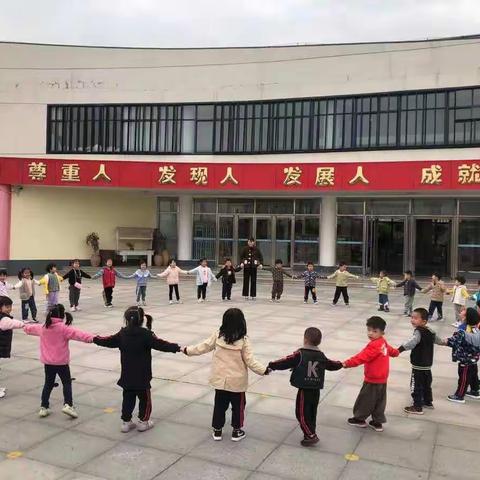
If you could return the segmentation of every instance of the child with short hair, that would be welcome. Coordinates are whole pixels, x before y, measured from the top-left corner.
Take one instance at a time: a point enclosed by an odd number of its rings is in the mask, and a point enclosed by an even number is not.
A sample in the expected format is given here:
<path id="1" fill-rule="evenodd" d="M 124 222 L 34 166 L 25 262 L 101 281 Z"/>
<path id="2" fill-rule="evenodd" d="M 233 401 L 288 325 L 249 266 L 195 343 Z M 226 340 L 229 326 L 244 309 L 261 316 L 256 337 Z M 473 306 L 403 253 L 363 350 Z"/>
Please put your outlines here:
<path id="1" fill-rule="evenodd" d="M 41 397 L 41 406 L 37 416 L 44 418 L 50 415 L 49 401 L 51 393 L 55 385 L 56 375 L 60 377 L 63 387 L 64 405 L 61 412 L 72 418 L 77 418 L 78 414 L 73 404 L 72 391 L 72 381 L 69 364 L 70 358 L 69 341 L 73 340 L 86 343 L 92 343 L 93 335 L 72 327 L 73 318 L 71 314 L 67 312 L 62 304 L 52 306 L 48 313 L 44 325 L 30 324 L 23 326 L 26 334 L 40 337 L 40 360 L 44 365 L 45 381 Z"/>
<path id="2" fill-rule="evenodd" d="M 238 266 L 234 267 L 230 258 L 226 258 L 223 266 L 221 270 L 216 274 L 216 279 L 222 278 L 222 301 L 231 301 L 231 296 L 232 288 L 236 281 L 235 273 L 240 271 L 242 267 Z"/>
<path id="3" fill-rule="evenodd" d="M 39 285 L 38 281 L 34 279 L 34 275 L 31 269 L 27 267 L 23 267 L 18 274 L 19 282 L 13 287 L 19 290 L 19 296 L 21 301 L 22 319 L 24 321 L 28 320 L 28 312 L 30 311 L 32 317 L 32 321 L 36 323 L 37 309 L 35 299 L 35 284 Z"/>
<path id="4" fill-rule="evenodd" d="M 428 312 L 425 308 L 417 308 L 412 312 L 411 323 L 414 328 L 414 332 L 412 337 L 401 345 L 397 350 L 401 353 L 411 349 L 410 360 L 412 369 L 411 376 L 411 394 L 413 401 L 413 405 L 404 407 L 405 412 L 411 414 L 424 415 L 423 408 L 433 409 L 432 378 L 431 368 L 433 363 L 434 351 L 434 344 L 443 345 L 444 343 L 436 333 L 428 327 L 428 323 L 429 319 Z"/>
<path id="5" fill-rule="evenodd" d="M 185 347 L 183 351 L 187 356 L 200 355 L 213 351 L 212 367 L 209 384 L 215 388 L 215 397 L 212 424 L 214 441 L 222 441 L 222 430 L 225 424 L 225 414 L 231 404 L 232 410 L 232 423 L 233 430 L 231 439 L 236 442 L 242 440 L 246 435 L 243 429 L 245 402 L 246 404 L 245 393 L 248 387 L 248 368 L 259 375 L 265 375 L 266 367 L 255 359 L 247 332 L 246 322 L 243 312 L 237 308 L 229 308 L 224 313 L 220 329 L 214 332 L 209 338 L 194 346 Z"/>
<path id="6" fill-rule="evenodd" d="M 207 258 L 203 258 L 199 260 L 199 265 L 195 268 L 188 271 L 188 274 L 196 274 L 197 295 L 197 299 L 199 303 L 206 302 L 206 297 L 207 288 L 211 283 L 213 281 L 217 281 L 217 278 L 213 274 L 211 270 L 208 266 Z"/>
<path id="7" fill-rule="evenodd" d="M 8 297 L 4 296 L 0 296 L 0 358 L 10 358 L 13 335 L 12 329 L 19 329 L 24 327 L 25 323 L 15 319 L 11 316 L 13 301 Z M 6 396 L 6 387 L 0 387 L 0 399 Z"/>
<path id="8" fill-rule="evenodd" d="M 92 279 L 92 277 L 87 273 L 80 268 L 80 259 L 74 259 L 70 264 L 71 268 L 66 274 L 62 275 L 64 279 L 68 279 L 69 287 L 69 293 L 70 309 L 73 313 L 73 311 L 82 310 L 79 306 L 79 301 L 82 285 L 82 278 Z"/>
<path id="9" fill-rule="evenodd" d="M 57 267 L 55 263 L 49 263 L 46 268 L 47 273 L 43 276 L 39 282 L 40 285 L 44 285 L 44 290 L 46 297 L 46 311 L 48 312 L 54 306 L 58 304 L 60 287 L 60 283 L 64 278 L 57 273 Z"/>
<path id="10" fill-rule="evenodd" d="M 152 349 L 165 352 L 176 353 L 182 350 L 177 343 L 171 343 L 157 337 L 152 330 L 152 317 L 144 312 L 143 308 L 136 306 L 132 306 L 127 309 L 124 314 L 125 327 L 115 334 L 110 336 L 95 336 L 92 341 L 97 345 L 109 348 L 119 348 L 121 355 L 121 375 L 117 383 L 123 390 L 123 398 L 121 419 L 122 421 L 121 432 L 126 433 L 135 428 L 141 433 L 155 426 L 150 417 L 152 410 L 151 394 L 152 366 Z M 131 421 L 137 397 L 139 401 L 138 425 Z M 145 321 L 146 328 L 142 327 Z"/>
<path id="11" fill-rule="evenodd" d="M 168 267 L 161 273 L 156 275 L 161 278 L 166 277 L 167 284 L 169 288 L 169 304 L 173 304 L 173 291 L 175 291 L 176 299 L 177 303 L 181 303 L 180 301 L 179 286 L 179 277 L 180 273 L 184 274 L 188 274 L 188 272 L 179 268 L 176 263 L 175 259 L 170 259 Z"/>
<path id="12" fill-rule="evenodd" d="M 268 370 L 282 370 L 291 369 L 290 384 L 297 389 L 296 405 L 295 414 L 305 438 L 301 441 L 301 446 L 311 446 L 319 441 L 316 431 L 316 422 L 317 412 L 320 396 L 320 392 L 324 385 L 325 370 L 334 371 L 342 368 L 342 362 L 329 360 L 319 348 L 322 337 L 321 331 L 313 326 L 305 329 L 303 346 L 287 357 L 268 363 Z"/>
<path id="13" fill-rule="evenodd" d="M 395 357 L 399 356 L 399 351 L 388 344 L 384 337 L 386 323 L 381 317 L 373 316 L 366 321 L 367 335 L 370 341 L 364 349 L 356 355 L 344 361 L 343 366 L 348 369 L 364 364 L 364 381 L 353 408 L 353 416 L 346 421 L 351 425 L 362 428 L 367 426 L 366 420 L 370 415 L 372 419 L 367 425 L 378 432 L 383 432 L 383 425 L 386 421 L 385 413 L 387 394 L 387 384 L 389 373 L 389 357 Z"/>
<path id="14" fill-rule="evenodd" d="M 413 306 L 416 290 L 422 290 L 422 289 L 413 276 L 413 272 L 410 270 L 406 270 L 404 273 L 404 278 L 401 282 L 396 285 L 397 288 L 402 287 L 404 288 L 405 305 L 404 310 L 404 315 L 410 317 L 413 310 Z"/>
<path id="15" fill-rule="evenodd" d="M 113 265 L 113 260 L 110 258 L 106 260 L 106 265 L 100 269 L 97 273 L 93 275 L 92 280 L 102 276 L 103 292 L 103 297 L 106 308 L 113 308 L 113 290 L 115 286 L 116 281 L 116 277 L 123 278 L 128 278 L 128 277 L 115 269 Z"/>
<path id="16" fill-rule="evenodd" d="M 8 290 L 14 288 L 14 286 L 7 282 L 8 273 L 6 269 L 0 269 L 0 296 L 9 297 L 9 295 Z"/>
<path id="17" fill-rule="evenodd" d="M 447 399 L 452 402 L 461 403 L 465 403 L 465 396 L 478 400 L 480 399 L 480 387 L 478 375 L 478 363 L 480 356 L 480 350 L 465 342 L 465 333 L 475 333 L 479 332 L 480 316 L 475 308 L 468 307 L 465 312 L 465 330 L 460 330 L 451 337 L 446 340 L 446 344 L 452 348 L 452 361 L 458 362 L 458 384 L 457 389 L 453 395 L 448 395 Z"/>
<path id="18" fill-rule="evenodd" d="M 452 295 L 451 300 L 453 304 L 455 317 L 455 322 L 451 325 L 455 327 L 460 326 L 462 322 L 460 313 L 466 306 L 467 299 L 469 299 L 470 295 L 465 285 L 466 281 L 465 277 L 461 275 L 457 275 L 455 278 L 455 283 L 454 287 L 445 293 Z"/>
<path id="19" fill-rule="evenodd" d="M 428 320 L 433 322 L 433 315 L 437 309 L 437 321 L 443 321 L 443 307 L 444 295 L 447 289 L 444 283 L 441 279 L 441 275 L 435 272 L 432 276 L 432 281 L 427 288 L 421 290 L 422 293 L 426 293 L 431 292 L 431 299 L 428 311 Z"/>
<path id="20" fill-rule="evenodd" d="M 131 275 L 126 276 L 126 278 L 136 278 L 136 298 L 137 306 L 140 306 L 140 300 L 142 301 L 142 305 L 146 307 L 146 296 L 147 284 L 148 278 L 153 278 L 153 276 L 147 268 L 147 262 L 144 260 L 140 260 L 140 268 L 138 269 Z"/>
<path id="21" fill-rule="evenodd" d="M 284 276 L 289 276 L 287 277 L 294 278 L 290 274 L 285 271 L 283 267 L 283 261 L 280 259 L 276 259 L 274 267 L 270 269 L 272 273 L 272 278 L 273 282 L 272 286 L 271 299 L 272 302 L 276 301 L 280 301 L 281 295 L 283 294 L 284 284 Z"/>
<path id="22" fill-rule="evenodd" d="M 347 271 L 347 267 L 346 263 L 342 261 L 339 265 L 338 269 L 332 274 L 326 277 L 329 279 L 336 279 L 336 286 L 334 296 L 332 303 L 334 306 L 338 304 L 337 303 L 342 294 L 345 306 L 349 306 L 348 284 L 348 280 L 351 278 L 358 279 L 359 277 Z"/>
<path id="23" fill-rule="evenodd" d="M 316 292 L 316 279 L 320 278 L 320 274 L 314 270 L 313 262 L 308 261 L 306 266 L 306 270 L 302 273 L 298 275 L 295 275 L 291 278 L 297 279 L 304 278 L 305 287 L 304 290 L 304 304 L 308 303 L 309 292 L 311 294 L 314 305 L 318 303 Z"/>
<path id="24" fill-rule="evenodd" d="M 378 310 L 388 312 L 390 311 L 389 306 L 389 302 L 388 293 L 390 287 L 395 287 L 396 283 L 387 276 L 387 272 L 384 270 L 380 270 L 379 277 L 373 277 L 369 280 L 376 284 L 378 294 L 378 298 L 379 306 Z"/>

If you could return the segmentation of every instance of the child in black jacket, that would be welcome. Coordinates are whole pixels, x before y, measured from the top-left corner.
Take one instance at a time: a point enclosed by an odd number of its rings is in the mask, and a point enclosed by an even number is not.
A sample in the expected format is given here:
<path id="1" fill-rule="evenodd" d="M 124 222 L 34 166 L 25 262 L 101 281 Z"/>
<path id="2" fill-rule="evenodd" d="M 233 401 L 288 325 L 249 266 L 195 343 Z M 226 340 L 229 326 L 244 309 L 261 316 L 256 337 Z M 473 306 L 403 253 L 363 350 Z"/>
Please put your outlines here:
<path id="1" fill-rule="evenodd" d="M 230 258 L 226 258 L 224 265 L 221 270 L 217 273 L 216 277 L 217 279 L 222 278 L 222 301 L 231 300 L 231 295 L 233 284 L 237 283 L 236 282 L 235 272 L 239 272 L 242 268 L 240 266 L 234 267 Z"/>
<path id="2" fill-rule="evenodd" d="M 398 288 L 403 286 L 404 288 L 405 305 L 404 308 L 404 315 L 409 317 L 412 316 L 414 299 L 416 291 L 417 290 L 421 291 L 422 289 L 416 281 L 411 270 L 404 271 L 404 280 L 401 282 L 396 284 L 397 289 Z"/>
<path id="3" fill-rule="evenodd" d="M 149 419 L 152 409 L 150 389 L 150 382 L 152 378 L 152 365 L 151 349 L 174 353 L 180 352 L 181 348 L 177 343 L 170 343 L 164 340 L 157 338 L 151 330 L 152 322 L 152 316 L 144 314 L 143 308 L 129 306 L 124 315 L 126 326 L 114 335 L 106 337 L 95 336 L 93 342 L 98 345 L 113 348 L 119 348 L 121 353 L 121 375 L 117 384 L 123 388 L 122 421 L 121 431 L 126 433 L 135 428 L 141 432 L 145 431 L 153 427 L 153 422 Z M 137 396 L 139 400 L 139 420 L 137 425 L 131 421 Z M 146 319 L 146 328 L 143 328 L 144 319 Z"/>
<path id="4" fill-rule="evenodd" d="M 329 360 L 318 347 L 321 342 L 322 335 L 320 330 L 314 327 L 310 327 L 305 330 L 304 337 L 304 346 L 287 357 L 268 363 L 267 371 L 292 369 L 290 380 L 291 385 L 298 389 L 296 404 L 296 417 L 304 434 L 304 438 L 301 442 L 301 446 L 311 446 L 319 441 L 316 431 L 316 418 L 321 389 L 323 389 L 324 383 L 325 370 L 334 371 L 342 368 L 342 362 Z"/>
<path id="5" fill-rule="evenodd" d="M 69 292 L 70 310 L 73 311 L 81 310 L 79 307 L 79 302 L 82 285 L 82 278 L 92 279 L 92 277 L 87 273 L 80 269 L 80 262 L 78 259 L 74 259 L 71 263 L 71 268 L 66 274 L 62 275 L 63 279 L 68 279 L 69 285 Z"/>
<path id="6" fill-rule="evenodd" d="M 272 286 L 271 299 L 272 302 L 276 301 L 280 301 L 281 295 L 283 294 L 284 284 L 284 276 L 287 276 L 291 278 L 293 276 L 286 272 L 283 267 L 283 263 L 281 259 L 276 259 L 274 267 L 270 269 L 272 273 L 272 278 L 273 282 Z"/>

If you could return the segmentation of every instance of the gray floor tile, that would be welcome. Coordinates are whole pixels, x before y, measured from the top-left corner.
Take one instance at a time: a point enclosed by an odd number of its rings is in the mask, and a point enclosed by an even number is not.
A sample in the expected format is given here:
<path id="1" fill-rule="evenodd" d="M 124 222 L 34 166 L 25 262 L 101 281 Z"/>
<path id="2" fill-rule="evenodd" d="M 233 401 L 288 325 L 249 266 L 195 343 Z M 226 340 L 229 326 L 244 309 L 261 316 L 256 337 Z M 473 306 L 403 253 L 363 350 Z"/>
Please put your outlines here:
<path id="1" fill-rule="evenodd" d="M 434 452 L 431 472 L 444 476 L 449 479 L 468 479 L 477 480 L 479 477 L 478 469 L 475 464 L 476 453 L 456 449 L 449 447 L 437 446 Z"/>
<path id="2" fill-rule="evenodd" d="M 361 479 L 376 480 L 392 479 L 399 480 L 429 480 L 428 472 L 424 472 L 400 467 L 396 467 L 386 464 L 363 460 L 351 461 L 347 466 L 341 475 L 340 480 L 357 480 Z"/>
<path id="3" fill-rule="evenodd" d="M 38 422 L 13 420 L 8 423 L 1 426 L 0 431 L 0 450 L 8 452 L 11 451 L 23 451 L 37 444 L 50 437 L 52 437 L 62 431 L 61 429 L 45 424 L 43 425 Z"/>
<path id="4" fill-rule="evenodd" d="M 22 457 L 12 460 L 8 459 L 0 462 L 0 478 L 7 480 L 8 479 L 15 480 L 19 479 L 24 480 L 55 480 L 60 478 L 68 472 L 65 469 L 26 458 Z"/>

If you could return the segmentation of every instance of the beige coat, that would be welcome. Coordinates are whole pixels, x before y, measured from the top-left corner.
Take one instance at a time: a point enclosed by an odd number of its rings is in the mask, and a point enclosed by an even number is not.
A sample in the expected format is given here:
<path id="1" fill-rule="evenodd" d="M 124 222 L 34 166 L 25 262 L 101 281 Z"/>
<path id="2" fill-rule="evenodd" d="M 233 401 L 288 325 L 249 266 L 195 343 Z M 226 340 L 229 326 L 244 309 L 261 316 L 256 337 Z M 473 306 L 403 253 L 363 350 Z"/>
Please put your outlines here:
<path id="1" fill-rule="evenodd" d="M 248 387 L 248 368 L 259 375 L 264 375 L 266 367 L 255 359 L 249 338 L 246 336 L 231 345 L 226 343 L 223 338 L 219 338 L 219 332 L 215 331 L 209 338 L 194 346 L 190 346 L 186 347 L 186 354 L 191 356 L 204 354 L 214 350 L 210 379 L 209 380 L 210 385 L 216 389 L 234 392 L 245 392 Z"/>
<path id="2" fill-rule="evenodd" d="M 434 284 L 434 282 L 430 283 L 428 287 L 422 290 L 422 293 L 427 293 L 431 291 L 431 299 L 432 301 L 436 301 L 443 302 L 444 300 L 444 294 L 446 293 L 447 289 L 443 281 L 439 279 L 439 281 Z"/>

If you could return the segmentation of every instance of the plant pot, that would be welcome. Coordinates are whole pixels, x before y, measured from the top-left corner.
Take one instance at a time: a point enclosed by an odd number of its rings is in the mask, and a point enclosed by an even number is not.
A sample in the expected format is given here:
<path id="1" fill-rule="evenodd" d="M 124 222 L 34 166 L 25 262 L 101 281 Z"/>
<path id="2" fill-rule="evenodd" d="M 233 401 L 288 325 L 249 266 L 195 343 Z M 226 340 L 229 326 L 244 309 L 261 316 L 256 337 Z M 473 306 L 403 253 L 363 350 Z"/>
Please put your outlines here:
<path id="1" fill-rule="evenodd" d="M 169 253 L 166 249 L 162 251 L 163 265 L 167 266 L 169 261 Z"/>
<path id="2" fill-rule="evenodd" d="M 101 257 L 99 253 L 93 253 L 90 258 L 91 266 L 94 267 L 99 267 L 101 263 Z"/>
<path id="3" fill-rule="evenodd" d="M 157 253 L 158 254 L 155 254 L 153 258 L 153 262 L 155 266 L 159 267 L 163 265 L 163 257 L 162 255 Z"/>

